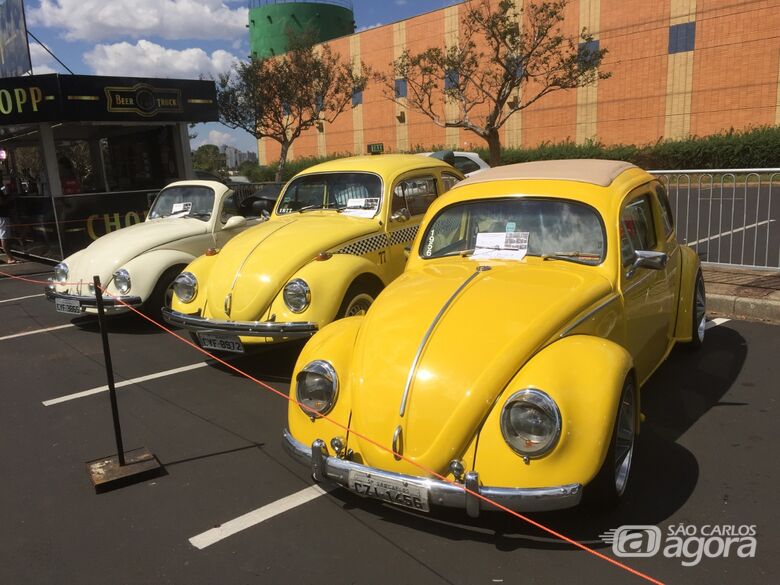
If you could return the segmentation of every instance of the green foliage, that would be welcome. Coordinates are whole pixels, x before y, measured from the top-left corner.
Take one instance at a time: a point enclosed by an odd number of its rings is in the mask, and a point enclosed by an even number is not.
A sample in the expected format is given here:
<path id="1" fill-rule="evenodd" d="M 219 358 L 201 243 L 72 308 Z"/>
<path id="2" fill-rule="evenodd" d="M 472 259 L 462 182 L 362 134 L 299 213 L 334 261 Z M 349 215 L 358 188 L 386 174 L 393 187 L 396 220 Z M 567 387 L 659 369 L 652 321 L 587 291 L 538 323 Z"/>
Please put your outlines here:
<path id="1" fill-rule="evenodd" d="M 204 144 L 194 151 L 192 155 L 193 159 L 193 167 L 199 169 L 223 176 L 226 163 L 224 154 L 220 153 L 219 148 L 212 144 Z"/>
<path id="2" fill-rule="evenodd" d="M 579 145 L 569 141 L 558 143 L 545 143 L 530 149 L 506 149 L 502 152 L 501 165 L 541 160 L 591 158 L 628 161 L 649 170 L 676 169 L 780 168 L 780 126 L 757 128 L 739 132 L 733 130 L 705 137 L 693 137 L 681 140 L 669 140 L 641 146 L 631 145 L 604 145 L 598 142 L 588 142 Z M 486 158 L 488 153 L 485 149 L 476 149 L 480 156 Z"/>

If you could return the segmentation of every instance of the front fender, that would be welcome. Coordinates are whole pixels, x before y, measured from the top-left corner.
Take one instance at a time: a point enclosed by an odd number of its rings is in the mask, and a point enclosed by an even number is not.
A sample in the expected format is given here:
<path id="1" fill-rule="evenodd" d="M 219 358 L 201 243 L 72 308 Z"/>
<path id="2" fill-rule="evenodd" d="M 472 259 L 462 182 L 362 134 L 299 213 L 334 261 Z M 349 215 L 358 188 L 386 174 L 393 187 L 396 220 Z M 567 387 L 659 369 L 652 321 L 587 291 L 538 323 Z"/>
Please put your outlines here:
<path id="1" fill-rule="evenodd" d="M 182 303 L 174 293 L 171 303 L 171 308 L 176 311 L 186 314 L 194 314 L 198 312 L 202 313 L 206 303 L 205 284 L 210 276 L 211 270 L 217 261 L 218 255 L 209 256 L 201 255 L 190 262 L 183 270 L 192 273 L 196 277 L 198 284 L 198 293 L 191 303 Z"/>
<path id="2" fill-rule="evenodd" d="M 368 273 L 382 282 L 376 264 L 362 257 L 348 254 L 335 254 L 328 259 L 322 261 L 314 260 L 305 265 L 289 279 L 300 278 L 308 284 L 311 292 L 311 302 L 308 308 L 301 313 L 293 313 L 286 307 L 280 290 L 271 305 L 270 313 L 276 316 L 278 322 L 302 321 L 315 322 L 321 328 L 335 319 L 348 288 L 357 277 Z"/>
<path id="3" fill-rule="evenodd" d="M 188 265 L 195 257 L 180 251 L 169 249 L 160 250 L 153 250 L 139 255 L 121 266 L 129 271 L 131 278 L 132 286 L 130 294 L 141 297 L 144 301 L 148 299 L 162 274 L 171 267 L 178 265 Z M 118 294 L 111 281 L 109 288 L 110 293 Z"/>
<path id="4" fill-rule="evenodd" d="M 486 485 L 513 487 L 541 487 L 574 483 L 588 484 L 597 473 L 606 455 L 623 385 L 633 366 L 630 354 L 622 347 L 608 340 L 592 336 L 578 335 L 563 338 L 542 350 L 524 366 L 496 401 L 479 434 L 475 464 L 481 482 Z M 547 456 L 526 462 L 507 445 L 500 430 L 500 417 L 507 400 L 517 391 L 526 388 L 537 388 L 547 393 L 557 403 L 562 419 L 562 429 L 558 444 Z"/>
<path id="5" fill-rule="evenodd" d="M 685 342 L 691 341 L 693 333 L 692 327 L 693 321 L 691 312 L 693 307 L 693 299 L 695 294 L 695 290 L 696 277 L 700 269 L 700 259 L 694 250 L 688 246 L 681 245 L 681 279 L 678 297 L 677 317 L 674 337 L 676 341 Z"/>
<path id="6" fill-rule="evenodd" d="M 354 342 L 364 317 L 358 316 L 340 320 L 330 324 L 316 334 L 309 340 L 300 354 L 295 366 L 290 388 L 290 397 L 296 400 L 296 376 L 305 365 L 315 360 L 325 360 L 331 363 L 337 374 L 339 381 L 338 395 L 334 407 L 326 416 L 347 427 L 349 423 L 351 408 L 351 384 L 349 379 Z M 311 419 L 294 401 L 288 404 L 288 429 L 297 440 L 309 446 L 316 439 L 323 439 L 328 445 L 332 438 L 337 436 L 346 437 L 346 430 L 322 418 Z"/>

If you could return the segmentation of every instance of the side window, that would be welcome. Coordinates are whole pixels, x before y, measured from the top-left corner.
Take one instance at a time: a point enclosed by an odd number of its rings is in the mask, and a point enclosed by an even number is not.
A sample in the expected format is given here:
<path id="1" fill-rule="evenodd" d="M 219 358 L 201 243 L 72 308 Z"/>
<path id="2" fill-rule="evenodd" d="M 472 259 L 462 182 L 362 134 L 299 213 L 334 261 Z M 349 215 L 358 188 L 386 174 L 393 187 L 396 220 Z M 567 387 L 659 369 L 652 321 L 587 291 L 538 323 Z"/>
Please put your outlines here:
<path id="1" fill-rule="evenodd" d="M 621 215 L 620 233 L 621 237 L 621 254 L 624 267 L 631 264 L 634 258 L 634 250 L 654 250 L 657 245 L 650 196 L 645 195 L 634 200 L 625 207 Z"/>
<path id="2" fill-rule="evenodd" d="M 454 166 L 459 170 L 465 174 L 479 170 L 480 166 L 475 162 L 467 157 L 461 156 L 454 156 Z"/>
<path id="3" fill-rule="evenodd" d="M 664 232 L 667 237 L 670 236 L 674 228 L 673 216 L 670 203 L 665 188 L 660 184 L 656 186 L 656 190 L 660 204 L 662 219 L 664 227 Z"/>
<path id="4" fill-rule="evenodd" d="M 421 177 L 406 179 L 399 182 L 393 190 L 393 194 L 392 211 L 393 213 L 405 207 L 412 216 L 423 214 L 438 195 L 435 178 L 431 176 Z"/>
<path id="5" fill-rule="evenodd" d="M 237 198 L 236 193 L 232 193 L 227 197 L 226 197 L 223 203 L 220 219 L 222 224 L 226 223 L 229 218 L 236 215 L 240 215 L 237 203 Z"/>
<path id="6" fill-rule="evenodd" d="M 460 180 L 458 177 L 445 172 L 441 177 L 443 188 L 443 193 L 448 191 L 456 185 Z"/>

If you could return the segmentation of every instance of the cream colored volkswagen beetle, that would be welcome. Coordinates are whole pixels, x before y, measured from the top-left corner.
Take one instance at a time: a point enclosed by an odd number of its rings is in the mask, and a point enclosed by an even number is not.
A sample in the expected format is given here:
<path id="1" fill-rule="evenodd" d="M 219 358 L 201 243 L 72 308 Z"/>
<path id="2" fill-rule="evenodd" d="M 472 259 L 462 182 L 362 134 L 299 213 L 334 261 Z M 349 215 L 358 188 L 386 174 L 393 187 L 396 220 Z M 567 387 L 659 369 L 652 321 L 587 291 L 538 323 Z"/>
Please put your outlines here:
<path id="1" fill-rule="evenodd" d="M 252 209 L 253 194 L 240 196 L 225 184 L 214 181 L 180 181 L 168 185 L 157 195 L 144 222 L 104 235 L 84 249 L 68 257 L 55 267 L 51 283 L 44 291 L 58 312 L 74 315 L 97 312 L 93 276 L 98 275 L 107 293 L 103 299 L 107 312 L 116 313 L 127 311 L 123 304 L 142 308 L 151 316 L 158 316 L 172 282 L 181 269 L 208 249 L 220 247 L 243 230 L 264 221 L 268 215 Z M 277 195 L 280 187 L 270 183 L 267 198 Z"/>
<path id="2" fill-rule="evenodd" d="M 616 504 L 628 484 L 640 419 L 640 390 L 677 342 L 699 347 L 705 333 L 705 295 L 699 260 L 694 251 L 676 241 L 671 210 L 663 186 L 645 171 L 624 162 L 585 160 L 528 163 L 486 170 L 464 181 L 432 204 L 416 237 L 405 272 L 382 292 L 365 316 L 343 319 L 324 328 L 306 344 L 295 365 L 284 443 L 291 456 L 310 467 L 315 480 L 333 481 L 361 495 L 428 512 L 433 506 L 463 508 L 473 517 L 489 505 L 475 493 L 518 511 L 533 511 L 572 507 L 585 495 L 599 504 Z"/>

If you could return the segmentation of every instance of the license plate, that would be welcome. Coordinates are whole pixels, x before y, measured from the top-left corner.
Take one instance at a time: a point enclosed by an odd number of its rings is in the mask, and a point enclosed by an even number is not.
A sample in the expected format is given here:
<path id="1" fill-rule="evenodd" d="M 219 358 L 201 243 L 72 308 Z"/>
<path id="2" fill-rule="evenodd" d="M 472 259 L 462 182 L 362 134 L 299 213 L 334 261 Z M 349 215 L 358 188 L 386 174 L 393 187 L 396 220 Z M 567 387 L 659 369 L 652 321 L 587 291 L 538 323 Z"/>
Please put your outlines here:
<path id="1" fill-rule="evenodd" d="M 55 298 L 55 307 L 56 311 L 67 314 L 82 314 L 82 309 L 78 300 L 72 299 L 67 299 Z"/>
<path id="2" fill-rule="evenodd" d="M 243 353 L 244 351 L 243 345 L 237 336 L 213 334 L 208 334 L 200 333 L 199 336 L 200 343 L 203 348 L 236 353 Z"/>
<path id="3" fill-rule="evenodd" d="M 428 489 L 417 484 L 366 472 L 351 470 L 349 474 L 349 489 L 360 495 L 384 500 L 390 503 L 422 511 L 429 512 L 428 495 Z"/>

